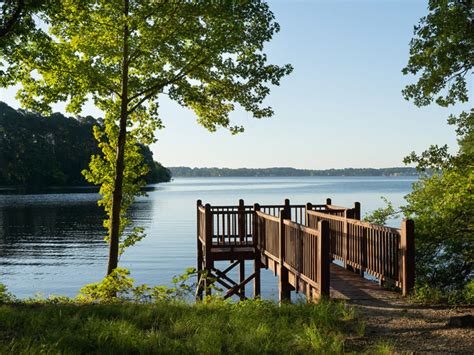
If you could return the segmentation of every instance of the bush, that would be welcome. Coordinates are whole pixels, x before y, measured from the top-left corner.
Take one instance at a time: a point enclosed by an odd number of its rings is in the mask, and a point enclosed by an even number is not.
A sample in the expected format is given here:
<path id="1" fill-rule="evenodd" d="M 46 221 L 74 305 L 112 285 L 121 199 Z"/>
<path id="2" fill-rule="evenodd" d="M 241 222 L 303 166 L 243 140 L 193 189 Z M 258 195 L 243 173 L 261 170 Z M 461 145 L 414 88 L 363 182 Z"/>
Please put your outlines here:
<path id="1" fill-rule="evenodd" d="M 107 276 L 100 282 L 87 285 L 82 288 L 79 294 L 75 299 L 76 302 L 83 303 L 117 303 L 130 302 L 145 303 L 162 301 L 183 300 L 193 295 L 197 283 L 190 281 L 198 276 L 195 268 L 188 268 L 184 274 L 178 277 L 173 277 L 173 287 L 161 286 L 150 286 L 143 284 L 136 286 L 134 284 L 134 279 L 129 277 L 130 273 L 129 270 L 122 268 L 116 268 L 111 274 Z"/>
<path id="2" fill-rule="evenodd" d="M 14 301 L 14 297 L 8 290 L 6 286 L 0 283 L 0 304 L 5 303 L 9 303 Z"/>

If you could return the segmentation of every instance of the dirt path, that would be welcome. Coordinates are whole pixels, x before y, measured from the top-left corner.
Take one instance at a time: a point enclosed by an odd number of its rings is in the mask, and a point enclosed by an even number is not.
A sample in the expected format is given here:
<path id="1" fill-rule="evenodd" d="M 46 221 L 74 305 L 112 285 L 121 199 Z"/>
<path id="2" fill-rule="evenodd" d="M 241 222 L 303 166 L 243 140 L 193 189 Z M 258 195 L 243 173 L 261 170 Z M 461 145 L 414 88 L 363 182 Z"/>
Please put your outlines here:
<path id="1" fill-rule="evenodd" d="M 365 336 L 353 343 L 355 348 L 367 348 L 381 341 L 391 345 L 396 352 L 405 353 L 451 353 L 474 354 L 474 328 L 470 328 L 458 326 L 452 326 L 448 324 L 451 317 L 457 317 L 467 315 L 474 316 L 474 307 L 447 307 L 425 306 L 416 305 L 399 296 L 388 300 L 372 299 L 348 301 L 355 306 L 359 314 L 366 324 Z"/>
<path id="2" fill-rule="evenodd" d="M 351 340 L 348 345 L 348 350 L 359 351 L 367 349 L 381 341 L 392 346 L 397 353 L 451 353 L 474 354 L 474 328 L 447 325 L 450 318 L 468 315 L 474 316 L 474 307 L 453 307 L 421 306 L 409 301 L 398 293 L 382 288 L 378 284 L 346 270 L 334 264 L 331 264 L 331 298 L 344 300 L 348 303 L 355 306 L 366 327 L 364 336 Z"/>

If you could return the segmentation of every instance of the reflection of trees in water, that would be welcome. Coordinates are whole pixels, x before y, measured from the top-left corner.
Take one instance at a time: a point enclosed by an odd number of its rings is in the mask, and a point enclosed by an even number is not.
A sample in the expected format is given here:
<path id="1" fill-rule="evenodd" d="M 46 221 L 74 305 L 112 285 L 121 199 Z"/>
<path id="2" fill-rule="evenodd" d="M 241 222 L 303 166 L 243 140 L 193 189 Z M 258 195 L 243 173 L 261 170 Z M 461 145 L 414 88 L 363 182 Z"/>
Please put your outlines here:
<path id="1" fill-rule="evenodd" d="M 45 260 L 49 259 L 68 258 L 72 259 L 97 256 L 97 251 L 102 255 L 102 249 L 106 249 L 107 245 L 103 240 L 106 232 L 102 225 L 105 214 L 95 201 L 85 202 L 74 204 L 51 204 L 41 205 L 33 203 L 17 206 L 13 200 L 11 204 L 0 207 L 0 263 L 9 262 L 5 259 L 14 259 L 15 263 L 20 262 L 24 259 L 32 258 Z M 130 211 L 132 219 L 137 220 L 140 225 L 147 227 L 147 221 L 151 221 L 151 215 L 152 203 L 147 199 L 141 199 Z"/>

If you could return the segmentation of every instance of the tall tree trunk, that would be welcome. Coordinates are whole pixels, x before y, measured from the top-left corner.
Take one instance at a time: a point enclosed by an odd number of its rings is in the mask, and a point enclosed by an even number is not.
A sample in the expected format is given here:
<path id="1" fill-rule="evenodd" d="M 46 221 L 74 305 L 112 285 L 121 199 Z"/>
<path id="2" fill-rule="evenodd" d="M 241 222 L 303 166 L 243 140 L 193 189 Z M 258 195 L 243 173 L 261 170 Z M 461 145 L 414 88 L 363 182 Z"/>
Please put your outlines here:
<path id="1" fill-rule="evenodd" d="M 126 132 L 128 113 L 128 82 L 129 76 L 128 72 L 129 68 L 128 58 L 129 47 L 128 43 L 129 31 L 128 25 L 126 22 L 123 29 L 123 49 L 122 72 L 121 108 L 120 113 L 119 132 L 117 144 L 116 163 L 116 167 L 114 183 L 114 188 L 112 198 L 112 212 L 110 217 L 109 238 L 110 247 L 109 248 L 109 255 L 107 275 L 111 273 L 117 268 L 118 264 L 120 232 L 120 223 L 123 183 L 124 167 L 124 160 L 126 140 L 127 130 Z M 124 13 L 127 18 L 129 9 L 129 0 L 124 0 Z"/>

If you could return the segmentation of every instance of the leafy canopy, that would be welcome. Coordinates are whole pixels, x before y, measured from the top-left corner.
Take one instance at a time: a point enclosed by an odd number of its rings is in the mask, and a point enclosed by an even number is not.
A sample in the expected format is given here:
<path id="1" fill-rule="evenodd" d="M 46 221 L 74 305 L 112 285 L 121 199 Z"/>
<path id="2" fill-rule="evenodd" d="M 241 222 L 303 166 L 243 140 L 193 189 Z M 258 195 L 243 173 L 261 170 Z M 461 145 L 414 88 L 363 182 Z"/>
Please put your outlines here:
<path id="1" fill-rule="evenodd" d="M 0 49 L 4 46 L 13 44 L 19 35 L 26 35 L 37 27 L 36 26 L 32 15 L 39 11 L 46 5 L 46 0 L 2 0 L 0 3 Z"/>
<path id="2" fill-rule="evenodd" d="M 262 106 L 264 98 L 269 94 L 269 84 L 278 85 L 280 78 L 292 70 L 290 65 L 279 66 L 268 64 L 266 55 L 262 52 L 263 46 L 279 29 L 272 13 L 263 1 L 227 1 L 211 2 L 193 1 L 173 2 L 140 0 L 130 1 L 128 17 L 124 15 L 124 0 L 85 1 L 79 0 L 65 0 L 38 15 L 48 25 L 49 33 L 38 30 L 32 40 L 20 48 L 9 48 L 3 58 L 7 63 L 10 75 L 2 80 L 4 85 L 16 82 L 23 84 L 17 96 L 24 106 L 39 111 L 49 111 L 51 102 L 68 101 L 68 112 L 78 113 L 90 96 L 100 109 L 107 112 L 123 99 L 127 100 L 131 122 L 157 118 L 158 94 L 164 94 L 196 113 L 200 124 L 212 131 L 221 126 L 236 132 L 242 131 L 242 127 L 230 125 L 229 114 L 238 104 L 258 118 L 272 116 L 271 107 Z M 123 33 L 124 23 L 129 26 L 128 55 L 126 60 L 129 67 L 128 96 L 122 98 L 121 81 L 124 48 Z"/>
<path id="3" fill-rule="evenodd" d="M 460 102 L 468 102 L 467 79 L 474 65 L 474 7 L 471 0 L 429 0 L 428 15 L 422 18 L 414 30 L 415 36 L 410 43 L 410 56 L 408 65 L 401 71 L 405 74 L 420 75 L 416 83 L 408 85 L 403 91 L 403 95 L 407 100 L 412 99 L 417 106 L 426 106 L 434 101 L 444 107 Z"/>

